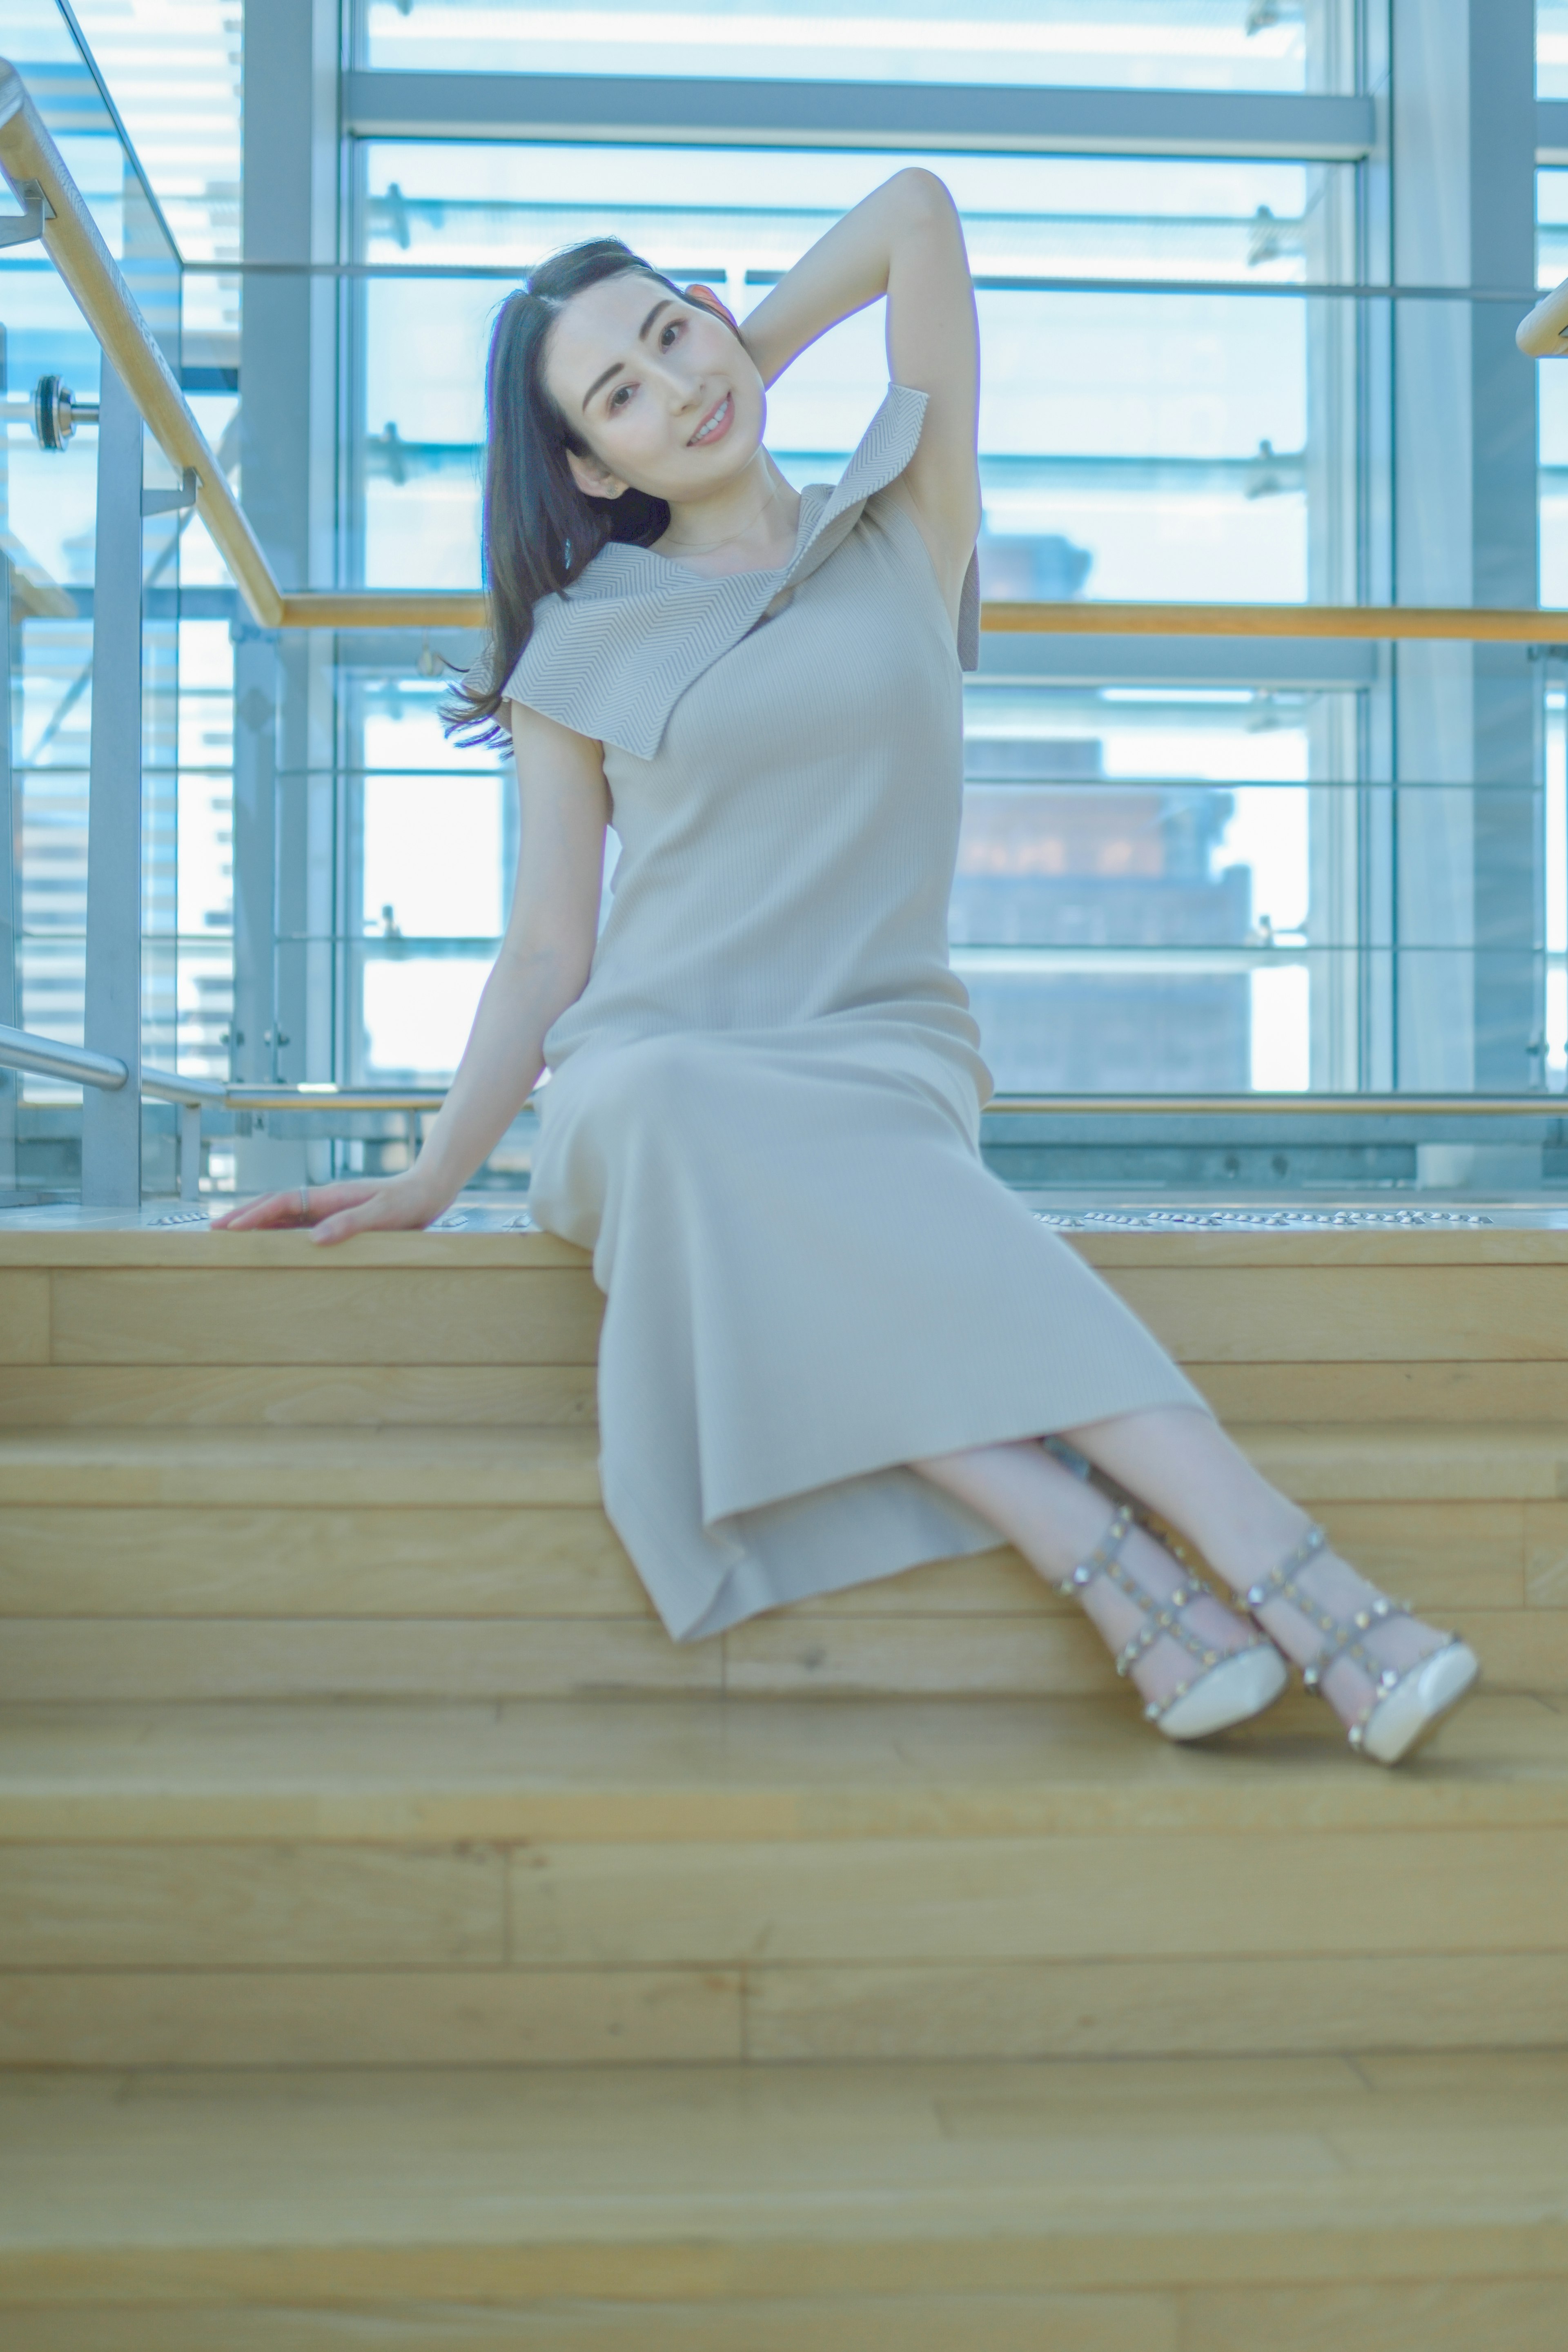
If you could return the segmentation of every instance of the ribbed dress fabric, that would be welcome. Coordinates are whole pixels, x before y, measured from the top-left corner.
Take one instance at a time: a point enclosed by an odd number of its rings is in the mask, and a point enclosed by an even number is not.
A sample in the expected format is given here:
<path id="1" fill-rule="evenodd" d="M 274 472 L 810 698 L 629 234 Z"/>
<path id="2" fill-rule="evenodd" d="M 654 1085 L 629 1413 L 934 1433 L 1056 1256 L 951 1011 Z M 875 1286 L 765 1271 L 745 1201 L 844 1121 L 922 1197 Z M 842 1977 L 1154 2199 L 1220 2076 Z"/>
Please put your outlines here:
<path id="1" fill-rule="evenodd" d="M 712 580 L 644 549 L 607 546 L 567 594 L 546 599 L 506 694 L 601 742 L 622 854 L 587 989 L 550 1030 L 530 1208 L 539 1224 L 589 1248 L 607 1304 L 598 1367 L 604 1504 L 670 1633 L 682 1639 L 714 1633 L 761 1611 L 996 1544 L 994 1528 L 904 1465 L 917 1458 L 1201 1399 L 1130 1312 L 979 1160 L 977 1121 L 991 1087 L 964 989 L 948 967 L 946 918 L 963 796 L 960 650 L 973 665 L 973 581 L 957 640 L 922 537 L 894 484 L 918 445 L 925 395 L 893 387 L 836 488 L 805 491 L 794 558 L 784 570 Z"/>

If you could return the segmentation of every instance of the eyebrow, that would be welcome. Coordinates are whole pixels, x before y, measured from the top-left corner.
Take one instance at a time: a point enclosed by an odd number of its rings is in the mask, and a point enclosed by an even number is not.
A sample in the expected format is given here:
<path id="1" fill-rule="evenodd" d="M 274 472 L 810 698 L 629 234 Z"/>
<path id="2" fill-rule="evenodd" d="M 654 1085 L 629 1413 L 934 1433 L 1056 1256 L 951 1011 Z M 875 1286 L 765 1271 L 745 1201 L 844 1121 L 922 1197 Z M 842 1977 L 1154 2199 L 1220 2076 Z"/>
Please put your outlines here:
<path id="1" fill-rule="evenodd" d="M 583 397 L 581 407 L 584 412 L 590 402 L 601 388 L 622 371 L 622 363 L 617 361 L 602 373 L 589 388 Z M 666 297 L 659 299 L 649 311 L 638 330 L 638 341 L 643 340 L 662 310 L 670 306 L 670 298 Z"/>

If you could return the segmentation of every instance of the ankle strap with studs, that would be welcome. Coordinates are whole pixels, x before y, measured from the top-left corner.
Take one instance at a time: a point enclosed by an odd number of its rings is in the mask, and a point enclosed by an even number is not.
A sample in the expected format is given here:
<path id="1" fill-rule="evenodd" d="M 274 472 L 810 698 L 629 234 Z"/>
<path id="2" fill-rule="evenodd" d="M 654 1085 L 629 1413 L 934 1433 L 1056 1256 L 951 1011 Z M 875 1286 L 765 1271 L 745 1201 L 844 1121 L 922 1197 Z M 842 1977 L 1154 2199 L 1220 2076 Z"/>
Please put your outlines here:
<path id="1" fill-rule="evenodd" d="M 1360 1637 L 1376 1623 L 1412 1613 L 1406 1605 L 1381 1596 L 1349 1620 L 1340 1618 L 1301 1591 L 1295 1578 L 1328 1547 L 1328 1538 L 1322 1527 L 1312 1524 L 1287 1559 L 1251 1586 L 1244 1596 L 1253 1615 L 1274 1601 L 1282 1601 L 1325 1638 L 1313 1657 L 1301 1670 L 1306 1689 L 1322 1696 L 1323 1676 L 1341 1657 L 1350 1660 L 1373 1684 L 1374 1695 L 1358 1721 L 1348 1728 L 1350 1745 L 1360 1747 L 1369 1717 L 1382 1699 L 1403 1677 L 1374 1654 Z"/>
<path id="2" fill-rule="evenodd" d="M 1200 1674 L 1191 1675 L 1164 1699 L 1145 1704 L 1145 1718 L 1155 1722 L 1192 1689 L 1203 1674 L 1220 1663 L 1222 1654 L 1197 1637 L 1184 1621 L 1184 1612 L 1197 1598 L 1212 1594 L 1212 1589 L 1178 1561 L 1182 1579 L 1174 1591 L 1162 1601 L 1121 1559 L 1122 1548 L 1139 1516 L 1130 1504 L 1119 1505 L 1097 1546 L 1057 1587 L 1061 1593 L 1077 1598 L 1100 1577 L 1104 1577 L 1138 1607 L 1145 1621 L 1115 1658 L 1115 1671 L 1123 1677 L 1164 1637 L 1172 1639 L 1200 1663 Z"/>

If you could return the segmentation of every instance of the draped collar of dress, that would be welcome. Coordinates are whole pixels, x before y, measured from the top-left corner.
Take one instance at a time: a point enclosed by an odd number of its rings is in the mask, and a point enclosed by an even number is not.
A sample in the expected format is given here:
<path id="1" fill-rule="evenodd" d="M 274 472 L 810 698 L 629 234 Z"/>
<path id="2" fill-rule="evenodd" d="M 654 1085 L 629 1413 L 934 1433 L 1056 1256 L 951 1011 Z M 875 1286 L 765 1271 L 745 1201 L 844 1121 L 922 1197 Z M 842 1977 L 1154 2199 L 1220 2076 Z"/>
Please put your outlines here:
<path id="1" fill-rule="evenodd" d="M 648 549 L 612 541 L 567 592 L 546 596 L 535 608 L 533 635 L 507 682 L 507 694 L 576 731 L 647 759 L 656 754 L 674 703 L 689 686 L 828 559 L 855 527 L 868 499 L 903 473 L 917 447 L 928 399 L 924 392 L 893 385 L 835 485 L 803 488 L 794 556 L 784 568 L 712 577 Z M 978 576 L 971 561 L 957 629 L 960 661 L 966 669 L 977 667 Z"/>

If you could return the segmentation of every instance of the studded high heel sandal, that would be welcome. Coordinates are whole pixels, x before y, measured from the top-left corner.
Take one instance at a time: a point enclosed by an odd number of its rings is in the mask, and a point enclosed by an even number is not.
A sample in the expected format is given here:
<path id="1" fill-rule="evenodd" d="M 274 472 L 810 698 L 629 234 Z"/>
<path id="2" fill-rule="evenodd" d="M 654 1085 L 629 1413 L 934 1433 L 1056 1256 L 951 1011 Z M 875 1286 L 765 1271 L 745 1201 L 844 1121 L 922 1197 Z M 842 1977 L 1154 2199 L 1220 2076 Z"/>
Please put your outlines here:
<path id="1" fill-rule="evenodd" d="M 1199 1664 L 1199 1670 L 1165 1698 L 1145 1704 L 1145 1717 L 1167 1738 L 1180 1742 L 1203 1738 L 1249 1719 L 1272 1703 L 1285 1688 L 1290 1675 L 1283 1657 L 1267 1635 L 1228 1654 L 1203 1643 L 1184 1621 L 1187 1608 L 1203 1594 L 1217 1599 L 1209 1587 L 1183 1566 L 1179 1586 L 1163 1601 L 1149 1591 L 1119 1557 L 1137 1515 L 1129 1505 L 1119 1506 L 1095 1549 L 1058 1587 L 1062 1593 L 1076 1598 L 1103 1575 L 1139 1608 L 1145 1621 L 1115 1658 L 1116 1672 L 1124 1676 L 1165 1637 L 1176 1642 Z"/>
<path id="2" fill-rule="evenodd" d="M 1322 1695 L 1324 1675 L 1340 1658 L 1348 1659 L 1374 1685 L 1374 1696 L 1348 1730 L 1349 1744 L 1359 1753 L 1390 1766 L 1412 1753 L 1473 1688 L 1479 1673 L 1479 1661 L 1458 1635 L 1448 1635 L 1438 1649 L 1403 1671 L 1388 1666 L 1370 1650 L 1361 1636 L 1394 1618 L 1415 1616 L 1406 1605 L 1381 1596 L 1345 1621 L 1306 1594 L 1295 1579 L 1329 1544 L 1324 1529 L 1313 1524 L 1286 1559 L 1247 1591 L 1246 1601 L 1255 1619 L 1271 1601 L 1283 1601 L 1323 1637 L 1322 1645 L 1302 1669 L 1307 1689 Z"/>

